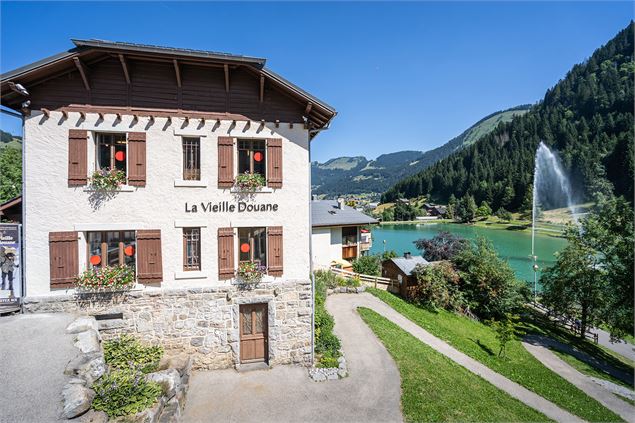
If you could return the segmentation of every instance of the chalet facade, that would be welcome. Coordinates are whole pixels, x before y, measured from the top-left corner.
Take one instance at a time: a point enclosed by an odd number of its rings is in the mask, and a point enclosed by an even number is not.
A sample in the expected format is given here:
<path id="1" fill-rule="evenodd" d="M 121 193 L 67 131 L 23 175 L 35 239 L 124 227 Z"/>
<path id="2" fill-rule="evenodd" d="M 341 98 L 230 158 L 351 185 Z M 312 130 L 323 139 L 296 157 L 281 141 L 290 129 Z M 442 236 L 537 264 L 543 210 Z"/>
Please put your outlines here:
<path id="1" fill-rule="evenodd" d="M 352 269 L 352 261 L 368 253 L 372 245 L 371 233 L 365 226 L 378 223 L 377 220 L 344 204 L 344 200 L 311 200 L 312 226 L 312 250 L 314 266 L 324 268 L 335 266 L 348 270 Z"/>
<path id="2" fill-rule="evenodd" d="M 387 259 L 382 262 L 382 277 L 384 277 L 398 281 L 399 289 L 399 293 L 403 298 L 408 298 L 408 288 L 415 286 L 418 284 L 416 276 L 413 272 L 417 266 L 426 266 L 431 264 L 421 256 L 414 256 L 409 252 L 405 252 L 403 256 Z"/>
<path id="3" fill-rule="evenodd" d="M 76 48 L 2 75 L 2 104 L 24 114 L 24 161 L 23 218 L 25 243 L 24 262 L 26 296 L 23 301 L 26 312 L 66 310 L 114 316 L 110 332 L 135 332 L 148 339 L 195 354 L 198 367 L 215 368 L 260 361 L 272 364 L 310 362 L 312 347 L 312 293 L 310 280 L 310 141 L 335 115 L 335 110 L 266 68 L 264 59 L 209 52 L 90 40 L 73 40 Z M 73 288 L 77 276 L 86 270 L 119 265 L 133 267 L 137 286 L 125 295 L 101 295 L 88 301 Z M 265 273 L 258 284 L 247 284 L 238 269 L 249 262 Z M 111 172 L 122 178 L 116 190 L 98 188 L 99 176 Z"/>

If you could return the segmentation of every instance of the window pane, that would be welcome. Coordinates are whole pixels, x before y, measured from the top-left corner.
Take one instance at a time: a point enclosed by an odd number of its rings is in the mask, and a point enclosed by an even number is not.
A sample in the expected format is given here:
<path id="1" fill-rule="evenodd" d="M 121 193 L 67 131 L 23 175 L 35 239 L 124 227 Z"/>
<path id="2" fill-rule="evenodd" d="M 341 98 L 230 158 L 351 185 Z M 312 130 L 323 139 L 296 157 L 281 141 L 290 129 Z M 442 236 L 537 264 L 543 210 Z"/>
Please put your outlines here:
<path id="1" fill-rule="evenodd" d="M 242 327 L 243 334 L 252 334 L 252 318 L 251 307 L 243 307 L 242 309 L 241 307 Z"/>
<path id="2" fill-rule="evenodd" d="M 136 251 L 136 239 L 134 231 L 124 231 L 122 240 L 123 244 L 124 256 L 124 264 L 134 269 L 136 260 L 135 261 Z"/>
<path id="3" fill-rule="evenodd" d="M 266 155 L 265 142 L 263 141 L 255 140 L 253 146 L 253 152 L 252 156 L 253 162 L 254 173 L 258 173 L 266 177 Z"/>
<path id="4" fill-rule="evenodd" d="M 243 149 L 239 149 L 238 152 L 238 173 L 243 173 L 252 171 L 251 170 L 250 165 L 249 150 Z"/>
<path id="5" fill-rule="evenodd" d="M 183 180 L 200 180 L 200 138 L 183 138 Z"/>
<path id="6" fill-rule="evenodd" d="M 263 325 L 264 309 L 260 307 L 256 309 L 255 314 L 255 330 L 254 332 L 258 334 L 263 333 Z"/>
<path id="7" fill-rule="evenodd" d="M 247 261 L 251 261 L 251 248 L 252 250 L 250 228 L 238 228 L 239 250 L 239 262 Z"/>
<path id="8" fill-rule="evenodd" d="M 97 169 L 110 169 L 115 168 L 127 173 L 127 142 L 125 134 L 107 134 L 100 133 L 96 134 L 97 152 Z"/>
<path id="9" fill-rule="evenodd" d="M 239 228 L 238 233 L 239 261 L 254 261 L 266 267 L 266 228 L 261 227 L 259 228 Z"/>
<path id="10" fill-rule="evenodd" d="M 109 169 L 111 164 L 111 154 L 110 147 L 109 136 L 104 134 L 97 134 L 98 143 L 98 147 L 97 151 L 98 157 L 98 169 Z"/>
<path id="11" fill-rule="evenodd" d="M 183 228 L 184 248 L 184 270 L 201 270 L 200 261 L 200 228 Z"/>
<path id="12" fill-rule="evenodd" d="M 102 265 L 101 261 L 102 257 L 101 252 L 101 247 L 102 239 L 101 232 L 87 232 L 88 254 L 88 268 L 98 268 Z"/>
<path id="13" fill-rule="evenodd" d="M 107 264 L 111 266 L 116 266 L 120 264 L 120 236 L 120 232 L 106 232 L 107 254 Z"/>
<path id="14" fill-rule="evenodd" d="M 258 262 L 263 266 L 266 266 L 266 228 L 255 228 L 254 231 L 254 260 Z"/>

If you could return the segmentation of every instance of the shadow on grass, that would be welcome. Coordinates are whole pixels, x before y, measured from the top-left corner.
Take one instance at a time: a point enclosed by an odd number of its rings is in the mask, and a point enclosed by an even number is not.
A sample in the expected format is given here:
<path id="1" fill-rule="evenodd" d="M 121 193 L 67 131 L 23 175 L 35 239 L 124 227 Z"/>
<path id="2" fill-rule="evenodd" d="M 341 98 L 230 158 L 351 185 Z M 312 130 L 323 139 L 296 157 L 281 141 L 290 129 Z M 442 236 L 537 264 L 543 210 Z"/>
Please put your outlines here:
<path id="1" fill-rule="evenodd" d="M 480 339 L 475 339 L 477 340 L 471 339 L 470 340 L 475 343 L 480 347 L 478 348 L 480 348 L 490 356 L 494 356 L 496 355 L 492 350 L 491 348 L 486 345 L 482 343 L 481 343 Z"/>

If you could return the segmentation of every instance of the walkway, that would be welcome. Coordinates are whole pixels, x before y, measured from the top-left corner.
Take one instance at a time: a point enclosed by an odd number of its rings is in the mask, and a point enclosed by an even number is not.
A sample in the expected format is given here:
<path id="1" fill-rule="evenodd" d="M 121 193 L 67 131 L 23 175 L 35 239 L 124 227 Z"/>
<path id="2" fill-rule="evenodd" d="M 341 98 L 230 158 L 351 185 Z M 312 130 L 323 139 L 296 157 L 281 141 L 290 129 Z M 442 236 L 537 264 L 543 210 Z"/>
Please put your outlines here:
<path id="1" fill-rule="evenodd" d="M 401 395 L 399 371 L 389 354 L 380 342 L 357 314 L 355 307 L 350 307 L 351 295 L 330 296 L 326 305 L 335 318 L 335 332 L 341 340 L 346 355 L 349 377 L 334 381 L 314 382 L 309 379 L 306 368 L 294 366 L 278 366 L 268 370 L 239 373 L 233 370 L 194 372 L 192 376 L 183 421 L 188 423 L 207 422 L 372 422 L 402 422 L 400 399 Z"/>
<path id="2" fill-rule="evenodd" d="M 592 330 L 598 334 L 598 343 L 603 346 L 615 352 L 632 361 L 635 361 L 635 345 L 628 343 L 624 341 L 614 342 L 616 343 L 611 342 L 610 334 L 602 329 L 596 328 Z"/>
<path id="3" fill-rule="evenodd" d="M 68 379 L 63 373 L 67 363 L 78 354 L 73 344 L 72 335 L 65 335 L 65 328 L 72 320 L 71 316 L 60 313 L 53 314 L 31 314 L 0 317 L 0 355 L 2 362 L 0 369 L 0 381 L 2 381 L 2 392 L 0 396 L 0 422 L 23 423 L 67 421 L 58 418 L 62 412 L 61 392 Z"/>
<path id="4" fill-rule="evenodd" d="M 530 335 L 526 337 L 522 343 L 525 348 L 545 366 L 562 377 L 599 402 L 620 416 L 627 421 L 631 421 L 635 415 L 635 407 L 620 399 L 605 388 L 593 381 L 593 379 L 579 372 L 548 349 L 549 339 L 539 336 Z"/>
<path id="5" fill-rule="evenodd" d="M 497 373 L 486 366 L 457 350 L 445 342 L 435 337 L 377 298 L 369 294 L 365 293 L 354 295 L 340 295 L 329 297 L 329 311 L 336 305 L 338 309 L 342 308 L 352 310 L 358 307 L 366 307 L 372 309 L 399 326 L 423 342 L 463 367 L 476 374 L 525 404 L 541 412 L 551 419 L 561 422 L 578 422 L 582 420 L 533 392 Z M 355 318 L 359 320 L 359 316 L 355 314 Z"/>

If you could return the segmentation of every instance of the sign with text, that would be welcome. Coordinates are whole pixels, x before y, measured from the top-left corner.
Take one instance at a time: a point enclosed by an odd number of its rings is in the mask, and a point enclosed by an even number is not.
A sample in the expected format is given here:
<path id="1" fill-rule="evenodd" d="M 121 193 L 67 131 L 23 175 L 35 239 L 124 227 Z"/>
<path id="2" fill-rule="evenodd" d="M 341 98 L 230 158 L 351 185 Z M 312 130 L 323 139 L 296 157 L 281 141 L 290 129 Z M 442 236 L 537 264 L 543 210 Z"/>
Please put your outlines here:
<path id="1" fill-rule="evenodd" d="M 9 306 L 15 306 L 19 304 L 19 299 L 22 295 L 21 254 L 21 224 L 0 224 L 0 307 Z"/>
<path id="2" fill-rule="evenodd" d="M 189 203 L 185 202 L 185 213 L 192 213 L 204 212 L 209 213 L 228 213 L 261 212 L 277 212 L 279 207 L 278 204 L 272 203 L 254 204 L 243 202 L 232 203 L 228 201 L 223 201 L 215 203 L 211 202 Z"/>

